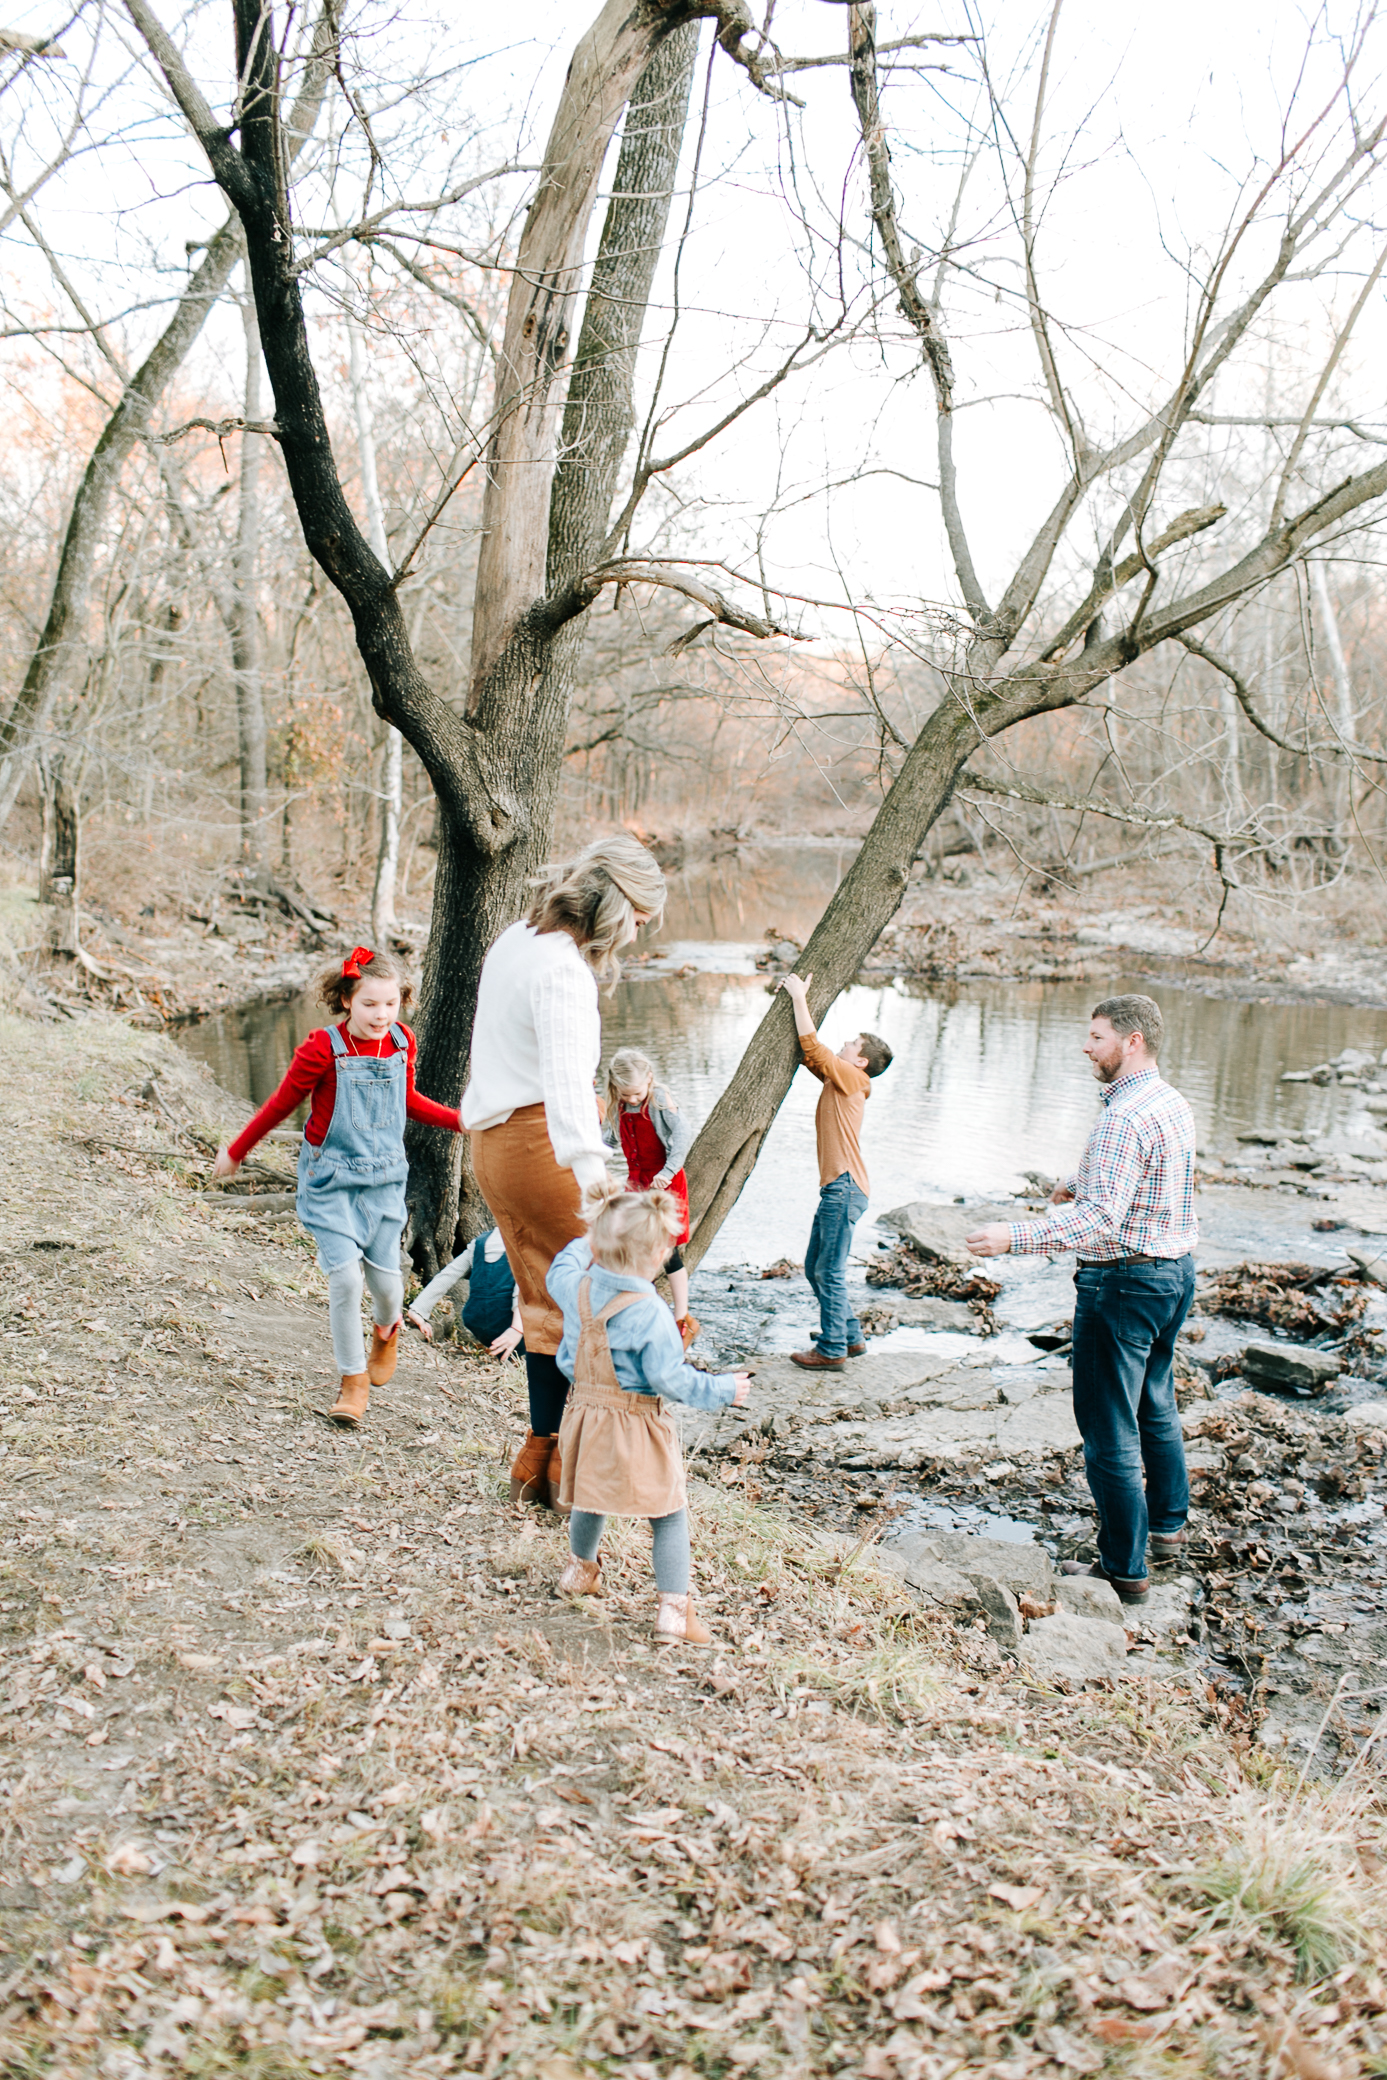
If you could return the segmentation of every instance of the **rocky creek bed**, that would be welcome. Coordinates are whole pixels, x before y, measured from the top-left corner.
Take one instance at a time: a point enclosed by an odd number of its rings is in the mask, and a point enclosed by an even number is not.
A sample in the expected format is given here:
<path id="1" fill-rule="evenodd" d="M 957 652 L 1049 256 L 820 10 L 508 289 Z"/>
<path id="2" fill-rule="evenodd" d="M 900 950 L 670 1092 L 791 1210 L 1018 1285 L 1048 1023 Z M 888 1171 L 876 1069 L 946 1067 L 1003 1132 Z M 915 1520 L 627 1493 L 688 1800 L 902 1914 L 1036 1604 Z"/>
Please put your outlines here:
<path id="1" fill-rule="evenodd" d="M 1062 1268 L 1009 1265 L 992 1300 L 860 1284 L 883 1332 L 849 1374 L 812 1378 L 785 1361 L 808 1325 L 802 1280 L 707 1272 L 695 1286 L 709 1357 L 756 1352 L 756 1397 L 744 1421 L 689 1426 L 699 1592 L 717 1640 L 709 1655 L 653 1653 L 642 1530 L 614 1531 L 600 1608 L 555 1598 L 562 1529 L 505 1501 L 504 1471 L 521 1419 L 520 1375 L 456 1344 L 410 1347 L 360 1435 L 328 1429 L 326 1307 L 308 1246 L 274 1207 L 287 1148 L 266 1150 L 258 1206 L 206 1192 L 205 1150 L 242 1114 L 163 1039 L 96 1020 L 45 1034 L 11 1020 L 3 1101 L 6 1298 L 0 1330 L 0 1657 L 0 2071 L 129 2080 L 164 2074 L 540 2074 L 543 2080 L 845 2073 L 867 2080 L 939 2080 L 967 2065 L 1012 2080 L 1131 2069 L 1133 2059 L 1320 2080 L 1382 2066 L 1384 1824 L 1369 1726 L 1380 1722 L 1382 1486 L 1374 1298 L 1354 1317 L 1348 1370 L 1315 1399 L 1253 1391 L 1220 1364 L 1252 1342 L 1307 1348 L 1220 1313 L 1196 1321 L 1185 1414 L 1202 1476 L 1192 1558 L 1136 1617 L 1053 1572 L 1092 1528 L 1067 1402 Z M 1203 1186 L 1207 1269 L 1276 1260 L 1345 1271 L 1384 1208 L 1372 1180 L 1247 1178 Z M 977 1208 L 912 1209 L 911 1231 L 942 1222 L 941 1264 Z M 884 1261 L 901 1236 L 862 1230 L 864 1254 Z"/>

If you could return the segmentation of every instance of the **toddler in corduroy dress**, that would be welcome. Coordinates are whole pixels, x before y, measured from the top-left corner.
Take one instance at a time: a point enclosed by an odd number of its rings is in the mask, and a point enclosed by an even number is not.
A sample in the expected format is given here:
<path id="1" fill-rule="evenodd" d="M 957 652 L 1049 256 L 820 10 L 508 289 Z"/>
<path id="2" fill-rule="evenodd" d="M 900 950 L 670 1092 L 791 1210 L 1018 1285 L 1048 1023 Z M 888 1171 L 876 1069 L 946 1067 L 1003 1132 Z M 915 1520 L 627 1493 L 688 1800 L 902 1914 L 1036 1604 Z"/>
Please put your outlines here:
<path id="1" fill-rule="evenodd" d="M 651 1522 L 657 1599 L 656 1642 L 708 1645 L 711 1636 L 696 1615 L 690 1591 L 691 1559 L 684 1471 L 679 1439 L 663 1404 L 667 1398 L 702 1410 L 745 1405 L 750 1388 L 747 1371 L 710 1376 L 685 1364 L 681 1334 L 654 1286 L 682 1212 L 674 1197 L 663 1191 L 630 1193 L 611 1183 L 587 1194 L 588 1235 L 561 1249 L 548 1274 L 548 1290 L 563 1312 L 564 1334 L 557 1365 L 573 1381 L 559 1432 L 562 1475 L 558 1506 L 570 1512 L 570 1559 L 558 1581 L 561 1594 L 602 1594 L 599 1550 L 607 1515 L 642 1516 Z"/>

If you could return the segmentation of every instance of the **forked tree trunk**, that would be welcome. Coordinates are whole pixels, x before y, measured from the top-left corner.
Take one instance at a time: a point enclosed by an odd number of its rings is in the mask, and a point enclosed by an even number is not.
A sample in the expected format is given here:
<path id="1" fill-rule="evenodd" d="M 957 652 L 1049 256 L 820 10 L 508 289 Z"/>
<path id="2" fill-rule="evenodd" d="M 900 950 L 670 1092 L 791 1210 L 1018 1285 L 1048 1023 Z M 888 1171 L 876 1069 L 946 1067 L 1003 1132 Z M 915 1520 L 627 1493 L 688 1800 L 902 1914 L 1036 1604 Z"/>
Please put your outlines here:
<path id="1" fill-rule="evenodd" d="M 670 32 L 632 89 L 614 183 L 591 279 L 568 394 L 548 516 L 548 560 L 543 582 L 553 597 L 601 556 L 634 417 L 634 369 L 654 272 L 663 245 L 686 119 L 698 38 L 696 22 Z M 528 796 L 525 833 L 505 851 L 488 857 L 442 813 L 438 822 L 438 865 L 421 1009 L 420 1088 L 455 1103 L 465 1084 L 477 985 L 484 956 L 497 935 L 525 911 L 528 879 L 548 857 L 577 659 L 586 626 L 581 616 L 532 644 L 512 644 L 476 712 L 495 715 L 488 736 L 494 755 L 503 752 L 511 797 Z M 478 1195 L 460 1190 L 459 1149 L 434 1136 L 411 1134 L 411 1199 L 422 1256 L 449 1256 L 459 1223 L 466 1240 L 490 1219 Z"/>

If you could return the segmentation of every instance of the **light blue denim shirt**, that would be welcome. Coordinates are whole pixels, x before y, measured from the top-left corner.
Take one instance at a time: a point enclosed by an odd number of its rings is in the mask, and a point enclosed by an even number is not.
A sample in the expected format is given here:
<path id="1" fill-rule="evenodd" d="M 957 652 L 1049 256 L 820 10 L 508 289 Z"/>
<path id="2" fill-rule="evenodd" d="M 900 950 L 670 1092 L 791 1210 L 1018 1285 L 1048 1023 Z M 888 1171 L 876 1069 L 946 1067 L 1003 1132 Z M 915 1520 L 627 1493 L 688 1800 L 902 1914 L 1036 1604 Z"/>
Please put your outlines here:
<path id="1" fill-rule="evenodd" d="M 620 1291 L 649 1295 L 649 1304 L 622 1309 L 606 1326 L 616 1378 L 623 1389 L 669 1399 L 703 1411 L 730 1405 L 736 1386 L 734 1375 L 706 1375 L 684 1362 L 682 1340 L 669 1307 L 660 1299 L 652 1283 L 634 1276 L 611 1272 L 593 1263 L 586 1237 L 568 1244 L 553 1261 L 546 1281 L 550 1294 L 563 1310 L 564 1334 L 557 1360 L 560 1370 L 572 1380 L 580 1331 L 579 1288 L 584 1276 L 591 1276 L 590 1305 L 594 1315 Z"/>

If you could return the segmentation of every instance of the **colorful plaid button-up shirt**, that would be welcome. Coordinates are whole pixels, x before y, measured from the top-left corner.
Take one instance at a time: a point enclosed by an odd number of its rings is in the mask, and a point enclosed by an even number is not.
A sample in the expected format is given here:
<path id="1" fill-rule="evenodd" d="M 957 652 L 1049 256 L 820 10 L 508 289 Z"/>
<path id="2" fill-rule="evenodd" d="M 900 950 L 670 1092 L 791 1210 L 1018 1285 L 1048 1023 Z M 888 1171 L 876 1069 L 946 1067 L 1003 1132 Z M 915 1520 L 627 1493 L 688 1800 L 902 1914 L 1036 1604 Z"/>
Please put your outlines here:
<path id="1" fill-rule="evenodd" d="M 1040 1222 L 1010 1225 L 1012 1252 L 1055 1255 L 1074 1249 L 1087 1261 L 1109 1262 L 1132 1255 L 1177 1259 L 1196 1248 L 1198 1231 L 1193 1202 L 1195 1130 L 1190 1104 L 1152 1069 L 1118 1079 L 1102 1092 L 1103 1111 L 1091 1134 L 1077 1173 L 1067 1181 L 1075 1202 L 1058 1207 Z"/>

